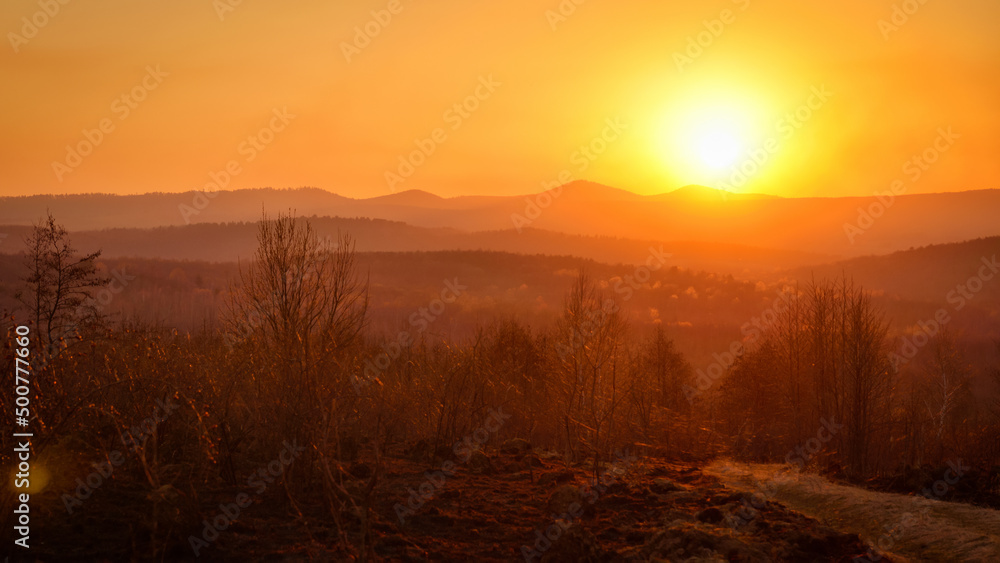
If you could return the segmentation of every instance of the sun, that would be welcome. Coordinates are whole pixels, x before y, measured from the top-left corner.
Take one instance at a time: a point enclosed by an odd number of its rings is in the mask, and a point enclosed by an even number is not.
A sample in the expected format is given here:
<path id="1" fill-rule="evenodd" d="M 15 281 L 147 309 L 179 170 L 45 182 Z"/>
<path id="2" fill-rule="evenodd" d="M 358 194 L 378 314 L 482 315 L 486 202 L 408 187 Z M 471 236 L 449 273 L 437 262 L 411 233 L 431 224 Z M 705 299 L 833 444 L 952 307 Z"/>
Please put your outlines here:
<path id="1" fill-rule="evenodd" d="M 766 99 L 751 88 L 724 88 L 707 85 L 703 88 L 688 88 L 671 96 L 662 106 L 657 119 L 651 120 L 650 160 L 661 168 L 675 185 L 695 184 L 719 188 L 732 184 L 731 178 L 769 135 L 773 135 L 772 117 Z M 760 182 L 761 171 L 750 180 Z"/>
<path id="2" fill-rule="evenodd" d="M 701 129 L 696 132 L 693 140 L 695 152 L 703 164 L 714 170 L 723 170 L 733 165 L 744 150 L 743 144 L 737 132 L 725 122 L 716 122 L 703 125 Z"/>

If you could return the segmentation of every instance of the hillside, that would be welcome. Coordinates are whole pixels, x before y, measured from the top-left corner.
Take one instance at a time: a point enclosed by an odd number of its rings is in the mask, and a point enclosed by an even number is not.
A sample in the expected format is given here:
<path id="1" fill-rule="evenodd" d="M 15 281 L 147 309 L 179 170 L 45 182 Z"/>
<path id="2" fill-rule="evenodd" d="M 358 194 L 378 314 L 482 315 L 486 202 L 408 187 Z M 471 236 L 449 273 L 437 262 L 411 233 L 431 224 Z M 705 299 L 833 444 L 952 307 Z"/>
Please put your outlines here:
<path id="1" fill-rule="evenodd" d="M 394 330 L 439 290 L 443 280 L 456 278 L 470 289 L 446 314 L 438 330 L 456 337 L 467 336 L 478 321 L 509 314 L 537 327 L 550 326 L 559 314 L 566 294 L 577 271 L 584 269 L 621 303 L 635 327 L 645 330 L 660 324 L 669 328 L 683 350 L 697 365 L 711 363 L 711 355 L 743 336 L 739 328 L 773 306 L 777 291 L 784 286 L 806 287 L 813 280 L 833 279 L 845 274 L 875 294 L 878 303 L 885 307 L 894 335 L 946 307 L 953 321 L 951 328 L 969 330 L 968 338 L 980 347 L 969 351 L 980 356 L 989 353 L 989 340 L 1000 338 L 1000 283 L 988 283 L 958 312 L 946 298 L 954 287 L 976 273 L 981 256 L 1000 250 L 1000 239 L 996 238 L 919 249 L 780 272 L 770 281 L 736 277 L 674 266 L 673 258 L 635 290 L 623 279 L 636 275 L 638 259 L 632 265 L 570 256 L 532 255 L 479 250 L 420 252 L 360 252 L 358 260 L 371 286 L 371 317 L 374 328 Z M 185 331 L 218 326 L 230 284 L 237 279 L 238 267 L 234 260 L 220 262 L 117 256 L 113 252 L 101 259 L 107 270 L 123 270 L 137 277 L 107 310 L 158 322 Z M 23 271 L 19 256 L 0 254 L 0 310 L 14 308 L 13 292 Z M 186 244 L 221 245 L 237 244 L 232 239 L 205 231 L 209 226 L 164 229 L 196 235 Z M 231 226 L 222 233 L 241 232 L 252 238 L 253 225 Z M 132 233 L 115 241 L 129 242 L 137 237 Z M 80 247 L 94 248 L 92 239 Z M 412 227 L 399 226 L 404 234 Z M 253 255 L 248 248 L 244 261 Z"/>
<path id="2" fill-rule="evenodd" d="M 848 257 L 885 253 L 931 244 L 954 242 L 999 234 L 995 213 L 1000 207 L 1000 189 L 932 194 L 898 195 L 882 203 L 874 198 L 779 198 L 723 192 L 700 187 L 689 187 L 664 194 L 646 196 L 587 182 L 575 182 L 545 193 L 520 196 L 442 198 L 426 192 L 411 191 L 364 199 L 348 199 L 317 188 L 244 190 L 206 194 L 195 192 L 116 196 L 99 194 L 0 198 L 0 224 L 28 225 L 50 209 L 66 227 L 74 231 L 121 227 L 135 228 L 257 221 L 263 208 L 272 214 L 292 209 L 301 215 L 375 218 L 403 222 L 414 226 L 475 232 L 533 228 L 569 234 L 666 241 L 687 240 Z"/>
<path id="3" fill-rule="evenodd" d="M 828 256 L 803 252 L 758 248 L 736 243 L 716 243 L 681 240 L 668 242 L 603 236 L 568 235 L 534 228 L 468 232 L 450 228 L 418 227 L 399 222 L 377 219 L 330 217 L 309 217 L 319 237 L 335 238 L 339 230 L 354 236 L 360 252 L 398 252 L 468 250 L 498 251 L 529 255 L 575 256 L 607 263 L 643 263 L 653 247 L 671 254 L 670 265 L 757 279 L 798 266 L 821 264 L 832 259 Z M 89 252 L 101 249 L 106 258 L 138 257 L 177 260 L 194 260 L 226 262 L 249 258 L 256 249 L 256 221 L 222 224 L 199 223 L 190 225 L 149 228 L 119 228 L 73 232 L 73 239 L 79 250 Z M 31 227 L 0 224 L 0 233 L 8 234 L 6 246 L 0 244 L 0 253 L 18 251 Z"/>
<path id="4" fill-rule="evenodd" d="M 1000 267 L 995 260 L 1000 259 L 1000 237 L 995 236 L 955 243 L 929 245 L 879 256 L 866 256 L 828 264 L 798 268 L 788 273 L 791 277 L 802 279 L 812 275 L 819 277 L 831 277 L 845 271 L 864 286 L 911 299 L 939 302 L 944 305 L 949 293 L 982 273 L 984 277 L 981 298 L 996 300 L 998 281 L 993 279 L 999 275 L 989 266 Z"/>

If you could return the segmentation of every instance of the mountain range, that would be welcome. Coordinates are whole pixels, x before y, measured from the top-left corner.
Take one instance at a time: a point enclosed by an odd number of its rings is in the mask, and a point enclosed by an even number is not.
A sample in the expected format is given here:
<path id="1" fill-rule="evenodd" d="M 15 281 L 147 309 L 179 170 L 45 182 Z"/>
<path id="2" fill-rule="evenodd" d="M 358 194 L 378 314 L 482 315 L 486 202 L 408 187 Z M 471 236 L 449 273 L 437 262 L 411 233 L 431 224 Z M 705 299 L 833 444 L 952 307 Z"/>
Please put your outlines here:
<path id="1" fill-rule="evenodd" d="M 755 194 L 737 194 L 694 185 L 663 194 L 643 195 L 590 182 L 578 181 L 544 192 L 521 196 L 468 196 L 445 198 L 415 190 L 364 199 L 351 199 L 318 188 L 268 189 L 181 193 L 45 195 L 0 198 L 0 225 L 28 226 L 50 210 L 59 222 L 72 231 L 91 231 L 99 239 L 125 238 L 121 243 L 103 243 L 108 252 L 129 254 L 142 237 L 156 237 L 155 231 L 144 234 L 129 231 L 95 234 L 104 229 L 178 228 L 171 234 L 196 236 L 208 224 L 257 222 L 265 210 L 269 215 L 290 211 L 303 216 L 376 219 L 381 222 L 342 224 L 366 232 L 358 238 L 367 250 L 492 249 L 526 253 L 565 253 L 612 261 L 633 262 L 636 249 L 655 241 L 666 242 L 710 262 L 757 261 L 762 254 L 774 254 L 783 265 L 792 256 L 804 266 L 834 259 L 886 253 L 933 244 L 956 242 L 1000 234 L 1000 189 L 872 197 L 814 198 L 784 198 Z M 227 259 L 246 254 L 245 247 L 234 242 L 226 253 L 204 251 L 197 255 L 157 254 L 171 258 Z M 769 258 L 756 266 L 767 268 L 775 261 Z M 716 271 L 739 271 L 740 264 Z M 207 248 L 222 242 L 205 239 Z"/>

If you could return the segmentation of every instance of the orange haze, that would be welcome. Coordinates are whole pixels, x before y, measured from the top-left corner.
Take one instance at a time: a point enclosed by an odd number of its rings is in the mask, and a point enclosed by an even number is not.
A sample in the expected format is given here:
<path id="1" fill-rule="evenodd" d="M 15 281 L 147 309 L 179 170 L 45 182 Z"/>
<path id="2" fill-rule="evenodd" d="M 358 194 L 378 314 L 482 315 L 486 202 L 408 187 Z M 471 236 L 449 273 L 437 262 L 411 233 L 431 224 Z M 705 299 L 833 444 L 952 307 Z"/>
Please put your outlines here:
<path id="1" fill-rule="evenodd" d="M 385 0 L 355 1 L 242 2 L 228 10 L 229 0 L 174 0 L 170 2 L 9 0 L 0 5 L 0 27 L 9 41 L 0 51 L 4 79 L 0 195 L 49 193 L 183 191 L 202 187 L 215 176 L 229 188 L 315 186 L 356 198 L 416 188 L 447 196 L 467 194 L 507 195 L 531 192 L 568 175 L 644 193 L 660 193 L 693 183 L 785 196 L 869 195 L 902 178 L 912 193 L 1000 187 L 1000 73 L 999 4 L 994 0 L 825 2 L 734 0 L 695 2 L 539 0 L 499 2 Z M 691 159 L 690 146 L 710 120 L 736 131 L 749 175 L 734 184 L 729 170 L 712 170 Z M 926 167 L 908 160 L 935 145 L 948 148 Z M 415 155 L 412 173 L 398 159 L 418 149 L 417 139 L 429 156 Z M 950 128 L 959 137 L 945 143 L 937 131 Z M 78 159 L 67 153 L 67 144 L 91 153 Z M 813 94 L 824 89 L 832 95 L 822 101 Z M 807 121 L 787 121 L 798 110 Z M 590 157 L 577 150 L 590 143 Z"/>

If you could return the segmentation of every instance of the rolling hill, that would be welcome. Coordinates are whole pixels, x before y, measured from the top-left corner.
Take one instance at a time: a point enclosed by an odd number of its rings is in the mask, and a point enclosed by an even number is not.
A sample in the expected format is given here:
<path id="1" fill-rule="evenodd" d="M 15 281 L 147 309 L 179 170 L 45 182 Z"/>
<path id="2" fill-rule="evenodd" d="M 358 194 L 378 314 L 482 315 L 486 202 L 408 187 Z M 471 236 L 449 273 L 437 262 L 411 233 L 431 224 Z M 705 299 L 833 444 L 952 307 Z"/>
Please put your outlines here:
<path id="1" fill-rule="evenodd" d="M 103 194 L 13 197 L 0 198 L 0 224 L 27 226 L 50 209 L 62 224 L 74 231 L 114 228 L 178 227 L 193 224 L 258 221 L 264 209 L 270 214 L 291 210 L 301 215 L 382 219 L 420 227 L 476 233 L 487 231 L 523 231 L 530 228 L 573 235 L 615 237 L 627 239 L 731 244 L 804 253 L 848 257 L 887 253 L 932 244 L 955 242 L 1000 234 L 995 212 L 1000 208 L 1000 189 L 933 194 L 898 195 L 888 198 L 780 198 L 749 194 L 734 194 L 694 185 L 664 194 L 646 196 L 581 180 L 547 192 L 523 196 L 442 198 L 426 192 L 408 191 L 367 199 L 349 199 L 318 188 L 241 190 L 208 194 L 193 192 L 119 196 Z"/>

